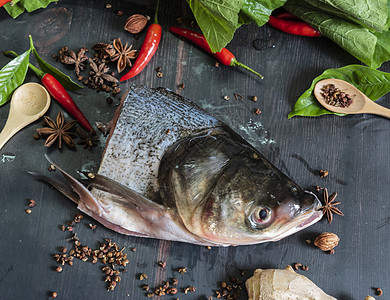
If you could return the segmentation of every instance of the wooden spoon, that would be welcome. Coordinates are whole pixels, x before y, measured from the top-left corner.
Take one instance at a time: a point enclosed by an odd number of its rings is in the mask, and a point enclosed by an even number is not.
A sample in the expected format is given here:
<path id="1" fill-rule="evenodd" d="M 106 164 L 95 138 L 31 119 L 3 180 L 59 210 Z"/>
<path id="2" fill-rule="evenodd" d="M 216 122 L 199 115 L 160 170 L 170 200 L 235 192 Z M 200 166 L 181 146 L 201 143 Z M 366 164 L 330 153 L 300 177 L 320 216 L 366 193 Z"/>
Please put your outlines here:
<path id="1" fill-rule="evenodd" d="M 376 114 L 390 119 L 390 109 L 384 107 L 376 103 L 370 99 L 364 94 L 355 87 L 349 83 L 343 80 L 330 78 L 331 79 L 325 79 L 318 82 L 317 83 L 314 88 L 314 94 L 320 104 L 330 111 L 338 113 L 349 114 L 358 114 L 365 113 Z M 347 107 L 339 107 L 325 103 L 325 98 L 321 94 L 323 85 L 333 84 L 343 92 L 350 95 L 353 98 L 353 102 Z"/>
<path id="2" fill-rule="evenodd" d="M 9 115 L 6 123 L 0 135 L 0 150 L 8 140 L 21 129 L 43 116 L 50 106 L 50 96 L 46 89 L 41 85 L 37 83 L 27 83 L 20 86 L 14 93 L 11 100 Z"/>

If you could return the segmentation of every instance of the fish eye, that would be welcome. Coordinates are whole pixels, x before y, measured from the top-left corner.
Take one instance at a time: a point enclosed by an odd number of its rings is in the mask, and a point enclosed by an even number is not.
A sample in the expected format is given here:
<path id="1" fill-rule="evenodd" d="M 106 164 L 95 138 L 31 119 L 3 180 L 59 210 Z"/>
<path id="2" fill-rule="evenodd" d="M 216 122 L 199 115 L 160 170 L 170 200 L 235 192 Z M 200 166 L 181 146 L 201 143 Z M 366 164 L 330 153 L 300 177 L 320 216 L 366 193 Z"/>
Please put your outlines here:
<path id="1" fill-rule="evenodd" d="M 257 225 L 264 225 L 268 223 L 271 219 L 272 215 L 272 212 L 270 208 L 263 206 L 259 206 L 254 209 L 251 216 L 252 222 L 253 222 Z"/>

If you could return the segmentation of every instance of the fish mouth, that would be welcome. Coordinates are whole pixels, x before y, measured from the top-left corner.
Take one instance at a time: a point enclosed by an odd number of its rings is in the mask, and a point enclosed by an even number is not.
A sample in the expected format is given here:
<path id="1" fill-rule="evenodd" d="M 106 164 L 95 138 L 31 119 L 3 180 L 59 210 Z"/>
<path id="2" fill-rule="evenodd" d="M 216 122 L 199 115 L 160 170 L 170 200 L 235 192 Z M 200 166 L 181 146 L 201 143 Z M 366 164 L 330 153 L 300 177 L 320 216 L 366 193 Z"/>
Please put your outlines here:
<path id="1" fill-rule="evenodd" d="M 304 213 L 300 216 L 298 217 L 286 228 L 284 232 L 273 239 L 272 241 L 277 241 L 282 239 L 297 232 L 306 228 L 312 225 L 317 222 L 322 218 L 323 214 L 319 209 L 321 207 L 321 203 L 318 199 L 313 193 L 309 191 L 304 191 L 307 193 L 311 194 L 314 198 L 314 202 L 311 209 Z"/>

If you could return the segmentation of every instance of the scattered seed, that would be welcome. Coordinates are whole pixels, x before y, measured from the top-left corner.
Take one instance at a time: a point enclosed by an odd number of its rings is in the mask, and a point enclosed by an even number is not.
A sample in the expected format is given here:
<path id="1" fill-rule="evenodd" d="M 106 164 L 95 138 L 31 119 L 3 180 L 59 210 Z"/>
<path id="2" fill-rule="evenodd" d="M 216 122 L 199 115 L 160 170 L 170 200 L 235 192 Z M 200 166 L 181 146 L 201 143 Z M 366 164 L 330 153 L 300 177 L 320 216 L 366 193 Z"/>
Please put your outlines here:
<path id="1" fill-rule="evenodd" d="M 142 289 L 146 291 L 149 291 L 150 287 L 150 286 L 145 284 L 145 285 L 142 286 Z"/>
<path id="2" fill-rule="evenodd" d="M 63 271 L 61 270 L 63 270 L 61 266 L 58 266 L 55 271 L 59 273 Z"/>
<path id="3" fill-rule="evenodd" d="M 184 83 L 181 83 L 178 87 L 179 90 L 183 90 L 185 87 Z"/>
<path id="4" fill-rule="evenodd" d="M 220 288 L 226 288 L 227 284 L 226 282 L 221 282 L 220 286 L 222 287 Z"/>
<path id="5" fill-rule="evenodd" d="M 219 68 L 220 64 L 219 62 L 215 62 L 214 67 Z"/>
<path id="6" fill-rule="evenodd" d="M 298 270 L 300 266 L 301 268 L 302 264 L 300 263 L 295 263 L 293 266 L 295 270 Z"/>
<path id="7" fill-rule="evenodd" d="M 177 286 L 179 284 L 178 279 L 174 278 L 172 280 L 172 284 L 173 286 Z"/>
<path id="8" fill-rule="evenodd" d="M 157 72 L 156 75 L 157 77 L 162 78 L 163 77 L 163 73 L 161 72 Z"/>
<path id="9" fill-rule="evenodd" d="M 162 70 L 162 68 L 161 67 L 157 67 L 156 70 L 156 72 L 161 72 Z"/>
<path id="10" fill-rule="evenodd" d="M 141 273 L 139 279 L 141 280 L 148 279 L 148 275 L 144 273 Z"/>
<path id="11" fill-rule="evenodd" d="M 179 273 L 183 274 L 187 272 L 187 268 L 185 267 L 181 267 L 183 268 L 179 268 L 178 271 Z"/>
<path id="12" fill-rule="evenodd" d="M 31 214 L 32 210 L 31 209 L 27 209 L 25 211 L 27 214 Z"/>
<path id="13" fill-rule="evenodd" d="M 263 112 L 258 108 L 256 108 L 255 113 L 257 115 L 259 115 Z"/>
<path id="14" fill-rule="evenodd" d="M 210 250 L 211 248 L 211 246 L 206 246 L 206 249 Z"/>
<path id="15" fill-rule="evenodd" d="M 117 10 L 116 12 L 117 16 L 121 17 L 122 16 L 124 15 L 124 12 L 120 10 Z"/>
<path id="16" fill-rule="evenodd" d="M 36 204 L 35 200 L 30 199 L 29 201 L 29 205 L 27 206 L 32 207 L 36 206 Z"/>
<path id="17" fill-rule="evenodd" d="M 320 177 L 323 178 L 328 176 L 329 172 L 326 170 L 320 170 L 319 173 Z"/>
<path id="18" fill-rule="evenodd" d="M 112 7 L 112 5 L 108 3 L 108 4 L 105 5 L 106 10 L 107 9 L 111 9 Z"/>
<path id="19" fill-rule="evenodd" d="M 222 98 L 225 98 L 223 99 L 227 101 L 230 100 L 230 97 L 226 95 Z"/>
<path id="20" fill-rule="evenodd" d="M 252 101 L 257 102 L 258 100 L 257 96 L 252 96 L 251 99 Z"/>
<path id="21" fill-rule="evenodd" d="M 65 231 L 66 228 L 65 225 L 61 225 L 61 228 L 60 226 L 61 231 Z"/>
<path id="22" fill-rule="evenodd" d="M 89 172 L 87 176 L 92 179 L 94 179 L 95 178 L 95 174 L 94 174 L 90 172 L 90 174 Z"/>
<path id="23" fill-rule="evenodd" d="M 38 134 L 34 134 L 33 137 L 35 140 L 39 140 L 40 139 L 40 135 Z"/>
<path id="24" fill-rule="evenodd" d="M 150 298 L 151 298 L 155 295 L 152 293 L 147 293 L 147 297 Z"/>
<path id="25" fill-rule="evenodd" d="M 383 294 L 383 290 L 380 288 L 375 288 L 376 294 L 378 296 L 384 295 Z"/>
<path id="26" fill-rule="evenodd" d="M 89 226 L 92 230 L 96 229 L 97 225 L 91 224 L 90 222 Z"/>
<path id="27" fill-rule="evenodd" d="M 305 242 L 310 245 L 311 243 L 311 239 L 306 239 Z"/>
<path id="28" fill-rule="evenodd" d="M 304 271 L 308 271 L 309 269 L 309 267 L 305 265 L 302 265 L 302 270 Z"/>
<path id="29" fill-rule="evenodd" d="M 160 267 L 165 268 L 166 266 L 166 262 L 164 261 L 160 261 L 158 264 Z"/>
<path id="30" fill-rule="evenodd" d="M 136 248 L 132 247 L 134 248 L 131 248 L 132 253 L 133 252 L 136 252 Z"/>
<path id="31" fill-rule="evenodd" d="M 52 292 L 51 295 L 52 298 L 55 298 L 59 295 L 55 292 Z"/>

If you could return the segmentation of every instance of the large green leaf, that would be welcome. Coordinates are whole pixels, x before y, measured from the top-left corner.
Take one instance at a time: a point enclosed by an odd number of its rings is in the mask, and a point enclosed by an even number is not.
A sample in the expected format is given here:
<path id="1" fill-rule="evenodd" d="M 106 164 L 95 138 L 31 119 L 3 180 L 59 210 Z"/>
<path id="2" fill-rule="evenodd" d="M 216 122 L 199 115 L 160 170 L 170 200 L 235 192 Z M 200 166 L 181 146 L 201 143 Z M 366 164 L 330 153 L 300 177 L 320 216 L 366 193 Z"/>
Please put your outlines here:
<path id="1" fill-rule="evenodd" d="M 350 83 L 374 101 L 381 97 L 390 91 L 390 74 L 367 67 L 359 65 L 351 65 L 336 69 L 329 69 L 319 76 L 314 79 L 309 89 L 304 92 L 298 99 L 294 106 L 293 111 L 287 116 L 290 118 L 294 116 L 317 116 L 327 114 L 344 115 L 331 112 L 322 107 L 315 98 L 313 91 L 315 84 L 322 79 L 333 78 L 345 80 Z"/>
<path id="2" fill-rule="evenodd" d="M 245 0 L 242 6 L 240 15 L 240 17 L 242 13 L 246 15 L 242 17 L 244 23 L 248 23 L 252 21 L 256 23 L 258 26 L 262 26 L 267 23 L 272 12 L 274 10 L 284 5 L 287 0 Z M 247 16 L 247 18 L 244 17 Z"/>
<path id="3" fill-rule="evenodd" d="M 18 86 L 22 84 L 25 78 L 27 72 L 29 59 L 30 49 L 21 55 L 15 58 L 0 70 L 0 106 L 4 104 L 9 101 L 13 92 Z"/>
<path id="4" fill-rule="evenodd" d="M 232 0 L 228 1 L 224 0 L 187 0 L 188 3 L 192 11 L 199 26 L 207 40 L 213 52 L 218 52 L 230 42 L 233 37 L 235 30 L 239 27 L 238 15 L 244 0 Z"/>
<path id="5" fill-rule="evenodd" d="M 16 1 L 11 1 L 14 3 L 8 3 L 4 5 L 4 7 L 10 16 L 14 18 L 18 17 L 21 14 L 26 10 L 29 12 L 31 12 L 40 8 L 45 8 L 52 2 L 56 2 L 59 0 L 20 0 Z"/>
<path id="6" fill-rule="evenodd" d="M 390 37 L 389 33 L 385 31 L 381 33 L 371 31 L 367 28 L 357 24 L 323 12 L 312 8 L 308 5 L 301 5 L 303 1 L 295 0 L 290 0 L 286 3 L 285 8 L 319 30 L 323 35 L 329 38 L 351 54 L 372 68 L 378 68 L 384 62 L 390 59 Z"/>
<path id="7" fill-rule="evenodd" d="M 317 9 L 344 18 L 351 20 L 359 24 L 362 24 L 374 30 L 381 31 L 389 29 L 389 25 L 388 2 L 387 0 L 377 0 L 373 1 L 361 0 L 304 0 Z"/>
<path id="8" fill-rule="evenodd" d="M 42 59 L 37 52 L 33 44 L 32 38 L 30 35 L 30 46 L 40 67 L 42 71 L 46 73 L 50 73 L 52 75 L 62 84 L 65 89 L 69 90 L 73 90 L 82 89 L 83 87 L 74 82 L 70 77 L 66 75 L 56 68 L 52 66 Z"/>

